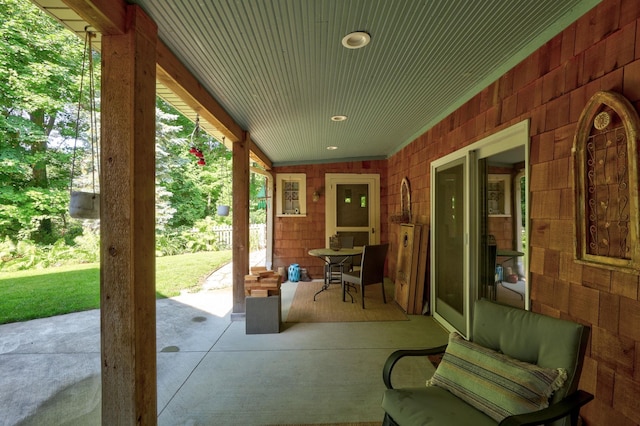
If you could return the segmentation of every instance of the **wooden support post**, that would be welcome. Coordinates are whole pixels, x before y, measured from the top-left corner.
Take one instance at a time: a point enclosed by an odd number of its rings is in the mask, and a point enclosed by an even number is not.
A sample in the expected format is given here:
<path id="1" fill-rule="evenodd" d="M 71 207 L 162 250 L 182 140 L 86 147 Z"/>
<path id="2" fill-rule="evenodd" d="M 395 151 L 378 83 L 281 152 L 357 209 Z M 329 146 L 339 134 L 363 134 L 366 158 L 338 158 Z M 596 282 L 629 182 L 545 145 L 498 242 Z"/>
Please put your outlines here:
<path id="1" fill-rule="evenodd" d="M 243 140 L 233 143 L 233 171 L 232 175 L 233 183 L 233 277 L 233 298 L 232 319 L 238 319 L 244 317 L 245 307 L 244 277 L 249 271 L 249 167 L 250 143 L 249 134 L 245 133 Z"/>
<path id="2" fill-rule="evenodd" d="M 157 27 L 138 6 L 130 5 L 127 9 L 127 29 L 123 35 L 102 35 L 101 137 L 101 320 L 102 416 L 102 425 L 155 425 L 157 420 L 156 358 L 155 242 L 155 91 Z"/>

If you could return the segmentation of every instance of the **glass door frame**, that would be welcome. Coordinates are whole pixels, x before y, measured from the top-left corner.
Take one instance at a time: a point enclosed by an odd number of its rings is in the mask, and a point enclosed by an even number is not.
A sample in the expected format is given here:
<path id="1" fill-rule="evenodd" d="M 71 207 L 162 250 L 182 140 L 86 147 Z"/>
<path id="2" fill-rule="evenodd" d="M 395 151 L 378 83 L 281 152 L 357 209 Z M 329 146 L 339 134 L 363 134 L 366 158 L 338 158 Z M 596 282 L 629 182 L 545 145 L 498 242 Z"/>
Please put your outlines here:
<path id="1" fill-rule="evenodd" d="M 479 146 L 475 147 L 478 161 L 482 159 L 487 159 L 490 157 L 512 149 L 524 146 L 524 159 L 525 165 L 524 172 L 513 178 L 511 182 L 511 187 L 514 194 L 514 198 L 515 204 L 512 209 L 513 222 L 516 230 L 521 229 L 520 223 L 522 219 L 520 207 L 518 202 L 522 200 L 519 194 L 520 188 L 519 178 L 524 177 L 525 181 L 524 201 L 526 206 L 525 219 L 526 224 L 525 231 L 525 238 L 526 244 L 530 247 L 530 213 L 529 187 L 530 183 L 529 168 L 529 121 L 526 120 L 504 130 L 481 141 Z M 525 286 L 524 307 L 527 311 L 531 308 L 530 303 L 530 274 L 529 267 L 530 249 L 525 249 L 525 256 L 523 256 L 523 266 L 527 285 Z"/>
<path id="2" fill-rule="evenodd" d="M 463 264 L 470 267 L 463 268 L 462 281 L 463 312 L 459 314 L 451 307 L 445 303 L 438 303 L 437 268 L 437 256 L 431 255 L 431 310 L 435 319 L 450 331 L 457 331 L 464 336 L 469 336 L 471 324 L 470 305 L 470 295 L 471 283 L 474 279 L 473 275 L 477 269 L 471 264 L 477 262 L 476 257 L 471 255 L 469 247 L 475 247 L 474 240 L 475 233 L 471 231 L 475 225 L 471 218 L 471 212 L 475 211 L 475 202 L 470 192 L 472 176 L 475 176 L 475 157 L 473 151 L 466 150 L 454 152 L 431 163 L 431 198 L 435 201 L 436 177 L 439 168 L 445 173 L 447 169 L 463 164 L 463 170 L 463 235 Z M 437 249 L 437 226 L 436 201 L 431 203 L 431 228 L 430 251 L 435 254 Z"/>
<path id="3" fill-rule="evenodd" d="M 436 169 L 455 161 L 464 158 L 466 162 L 465 174 L 464 203 L 467 207 L 465 211 L 465 236 L 464 255 L 466 268 L 463 274 L 464 286 L 464 318 L 463 327 L 457 328 L 438 312 L 437 299 L 436 265 L 435 256 L 431 256 L 430 272 L 431 276 L 431 310 L 435 319 L 449 331 L 457 331 L 467 338 L 471 338 L 473 301 L 480 296 L 479 273 L 479 256 L 477 252 L 481 240 L 480 231 L 480 197 L 478 193 L 480 186 L 478 172 L 478 160 L 520 146 L 525 146 L 525 175 L 526 183 L 525 200 L 527 208 L 527 216 L 530 206 L 528 198 L 529 176 L 529 121 L 525 120 L 432 162 L 430 170 L 431 230 L 431 236 L 430 249 L 433 254 L 436 246 L 435 227 L 435 181 Z M 529 288 L 527 285 L 525 300 L 525 309 L 530 309 Z M 528 261 L 529 249 L 524 259 L 527 272 L 527 282 L 529 282 Z M 526 241 L 529 242 L 530 221 L 527 217 Z"/>

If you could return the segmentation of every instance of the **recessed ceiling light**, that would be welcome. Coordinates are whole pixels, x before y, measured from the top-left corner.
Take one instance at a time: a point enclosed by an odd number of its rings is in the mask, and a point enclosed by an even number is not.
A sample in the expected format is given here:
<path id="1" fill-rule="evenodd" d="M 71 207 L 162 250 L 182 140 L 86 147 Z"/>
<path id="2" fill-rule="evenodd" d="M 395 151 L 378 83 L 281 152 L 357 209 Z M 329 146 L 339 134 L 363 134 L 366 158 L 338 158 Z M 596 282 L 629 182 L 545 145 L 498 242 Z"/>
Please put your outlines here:
<path id="1" fill-rule="evenodd" d="M 370 40 L 370 35 L 365 32 L 352 32 L 343 37 L 342 42 L 343 46 L 349 49 L 356 49 L 361 48 L 369 44 Z"/>
<path id="2" fill-rule="evenodd" d="M 331 119 L 332 121 L 339 122 L 347 120 L 347 116 L 343 115 L 334 115 L 336 116 L 332 116 Z"/>
<path id="3" fill-rule="evenodd" d="M 327 146 L 326 149 L 329 150 L 336 150 L 339 148 L 336 146 Z"/>

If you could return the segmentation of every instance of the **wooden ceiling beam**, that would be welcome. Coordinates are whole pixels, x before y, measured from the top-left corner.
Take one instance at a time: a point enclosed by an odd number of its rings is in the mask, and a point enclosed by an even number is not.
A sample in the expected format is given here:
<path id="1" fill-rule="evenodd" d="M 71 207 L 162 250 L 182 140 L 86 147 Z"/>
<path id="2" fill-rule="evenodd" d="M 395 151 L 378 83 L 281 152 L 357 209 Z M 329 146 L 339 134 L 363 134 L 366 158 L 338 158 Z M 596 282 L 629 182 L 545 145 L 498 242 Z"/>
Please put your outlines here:
<path id="1" fill-rule="evenodd" d="M 243 141 L 244 131 L 221 106 L 204 88 L 197 80 L 172 53 L 165 44 L 159 41 L 157 48 L 157 79 L 187 103 L 192 109 L 224 135 L 226 139 L 233 143 Z M 267 170 L 271 170 L 272 162 L 260 149 L 254 142 L 250 140 L 250 157 Z"/>
<path id="2" fill-rule="evenodd" d="M 125 33 L 127 25 L 127 3 L 121 0 L 63 0 L 64 4 L 74 11 L 91 26 L 98 32 L 107 35 L 117 35 Z"/>
<path id="3" fill-rule="evenodd" d="M 244 131 L 206 90 L 168 48 L 165 44 L 159 41 L 157 45 L 157 79 L 182 99 L 197 113 L 204 119 L 214 126 L 228 139 L 234 143 L 243 139 Z"/>
<path id="4" fill-rule="evenodd" d="M 250 156 L 253 161 L 259 164 L 266 170 L 271 170 L 273 166 L 271 161 L 253 141 L 253 140 L 249 139 Z"/>
<path id="5" fill-rule="evenodd" d="M 178 59 L 162 41 L 158 40 L 156 50 L 157 64 L 156 71 L 158 80 L 183 100 L 192 109 L 224 135 L 230 142 L 242 141 L 244 137 L 244 131 Z M 113 35 L 125 33 L 127 28 L 127 3 L 121 0 L 62 0 L 66 6 L 73 10 L 96 31 L 105 34 Z M 267 170 L 271 170 L 272 162 L 253 141 L 250 141 L 250 157 Z M 37 4 L 38 0 L 32 0 Z"/>

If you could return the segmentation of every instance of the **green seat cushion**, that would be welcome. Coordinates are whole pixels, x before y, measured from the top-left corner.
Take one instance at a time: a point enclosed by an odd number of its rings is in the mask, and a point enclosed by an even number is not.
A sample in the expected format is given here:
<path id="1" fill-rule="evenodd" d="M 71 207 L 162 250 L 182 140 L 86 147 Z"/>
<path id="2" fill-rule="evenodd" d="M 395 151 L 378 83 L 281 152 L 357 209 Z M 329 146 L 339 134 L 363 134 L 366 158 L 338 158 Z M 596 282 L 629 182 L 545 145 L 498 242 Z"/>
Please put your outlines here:
<path id="1" fill-rule="evenodd" d="M 385 411 L 397 424 L 402 426 L 406 425 L 417 426 L 421 425 L 440 426 L 444 424 L 460 426 L 496 426 L 496 421 L 466 403 L 443 388 L 434 386 L 430 387 L 393 389 L 386 390 L 383 397 L 382 407 Z"/>
<path id="2" fill-rule="evenodd" d="M 566 371 L 561 368 L 545 368 L 518 360 L 466 340 L 454 332 L 450 336 L 446 351 L 436 371 L 427 384 L 445 389 L 486 414 L 498 422 L 511 415 L 526 413 L 548 407 L 550 395 L 562 386 L 567 376 Z"/>

